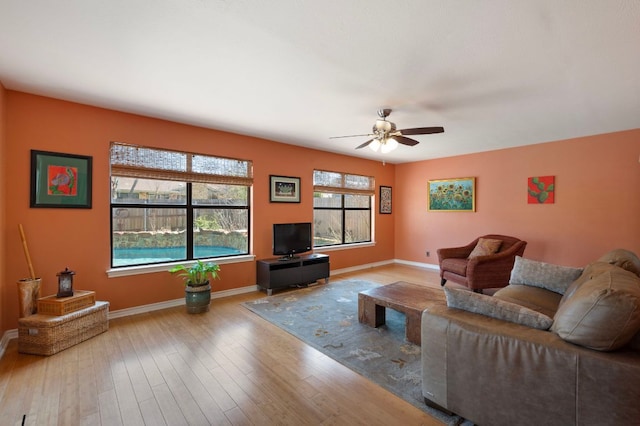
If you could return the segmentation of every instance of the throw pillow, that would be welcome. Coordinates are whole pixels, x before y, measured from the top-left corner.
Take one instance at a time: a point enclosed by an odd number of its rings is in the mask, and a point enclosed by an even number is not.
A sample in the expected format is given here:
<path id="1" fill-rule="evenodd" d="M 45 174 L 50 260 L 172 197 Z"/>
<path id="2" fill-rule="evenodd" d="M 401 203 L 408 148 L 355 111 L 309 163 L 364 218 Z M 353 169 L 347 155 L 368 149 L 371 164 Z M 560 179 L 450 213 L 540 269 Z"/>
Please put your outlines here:
<path id="1" fill-rule="evenodd" d="M 628 250 L 622 249 L 616 249 L 607 253 L 597 260 L 600 262 L 604 262 L 618 266 L 635 274 L 640 276 L 640 259 L 632 252 Z"/>
<path id="2" fill-rule="evenodd" d="M 563 304 L 572 297 L 572 296 L 581 285 L 588 281 L 593 279 L 599 275 L 608 271 L 612 268 L 612 265 L 604 262 L 593 262 L 585 267 L 583 272 L 567 289 L 561 299 L 559 306 Z"/>
<path id="3" fill-rule="evenodd" d="M 502 244 L 502 240 L 491 239 L 479 238 L 478 242 L 470 254 L 469 253 L 468 259 L 480 256 L 490 255 L 496 253 L 499 249 Z"/>
<path id="4" fill-rule="evenodd" d="M 543 314 L 519 305 L 464 289 L 444 287 L 448 307 L 455 308 L 487 316 L 498 319 L 515 323 L 542 330 L 546 330 L 550 328 L 553 320 L 549 317 Z"/>
<path id="5" fill-rule="evenodd" d="M 600 351 L 611 351 L 622 347 L 629 343 L 634 336 L 640 329 L 640 280 L 635 274 L 613 265 L 606 265 L 610 268 L 591 277 L 580 285 L 567 300 L 563 301 L 554 318 L 554 322 L 551 329 L 563 339 L 572 343 Z"/>
<path id="6" fill-rule="evenodd" d="M 516 255 L 510 278 L 510 284 L 520 284 L 543 288 L 560 294 L 564 294 L 568 287 L 579 277 L 583 270 L 582 268 L 578 268 L 558 265 L 526 259 Z"/>

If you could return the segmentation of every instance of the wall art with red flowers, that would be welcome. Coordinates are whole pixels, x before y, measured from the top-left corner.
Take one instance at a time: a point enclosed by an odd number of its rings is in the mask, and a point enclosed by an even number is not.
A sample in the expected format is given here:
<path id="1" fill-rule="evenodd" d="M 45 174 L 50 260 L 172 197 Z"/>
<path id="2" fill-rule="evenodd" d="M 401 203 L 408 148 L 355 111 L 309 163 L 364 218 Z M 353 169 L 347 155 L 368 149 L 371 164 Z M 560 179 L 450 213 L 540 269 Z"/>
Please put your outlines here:
<path id="1" fill-rule="evenodd" d="M 30 206 L 36 208 L 91 208 L 92 188 L 92 157 L 44 151 L 31 150 L 31 183 Z"/>

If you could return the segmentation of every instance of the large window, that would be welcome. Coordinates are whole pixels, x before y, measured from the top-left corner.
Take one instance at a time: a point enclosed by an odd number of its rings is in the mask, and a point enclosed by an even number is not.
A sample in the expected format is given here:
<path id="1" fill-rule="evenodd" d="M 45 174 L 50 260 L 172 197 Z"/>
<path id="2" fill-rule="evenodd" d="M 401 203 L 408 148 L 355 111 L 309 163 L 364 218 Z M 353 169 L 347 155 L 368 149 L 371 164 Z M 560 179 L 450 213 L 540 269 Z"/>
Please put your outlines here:
<path id="1" fill-rule="evenodd" d="M 252 182 L 252 163 L 248 161 L 137 146 L 114 142 L 111 146 L 111 237 L 112 267 L 119 267 L 249 254 L 249 241 L 250 190 Z"/>
<path id="2" fill-rule="evenodd" d="M 371 208 L 375 185 L 374 177 L 363 176 L 329 171 L 314 170 L 314 247 L 318 247 L 353 243 L 370 242 L 372 238 L 372 212 Z"/>

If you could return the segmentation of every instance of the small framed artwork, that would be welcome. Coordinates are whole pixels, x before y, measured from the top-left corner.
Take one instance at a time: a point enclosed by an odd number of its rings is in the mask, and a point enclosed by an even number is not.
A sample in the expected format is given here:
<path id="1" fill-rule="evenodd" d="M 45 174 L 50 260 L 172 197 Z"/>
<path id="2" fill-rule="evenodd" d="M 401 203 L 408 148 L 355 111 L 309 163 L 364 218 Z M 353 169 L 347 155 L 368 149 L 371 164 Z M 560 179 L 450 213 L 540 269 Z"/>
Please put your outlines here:
<path id="1" fill-rule="evenodd" d="M 541 176 L 539 177 L 532 177 L 528 178 L 528 183 L 527 192 L 528 204 L 554 204 L 555 180 L 555 176 Z"/>
<path id="2" fill-rule="evenodd" d="M 291 177 L 270 175 L 270 202 L 287 203 L 300 203 L 300 177 Z"/>
<path id="3" fill-rule="evenodd" d="M 37 208 L 85 208 L 90 209 L 92 205 L 92 157 L 44 151 L 31 150 L 31 180 L 30 207 Z"/>
<path id="4" fill-rule="evenodd" d="M 428 180 L 428 211 L 469 212 L 474 212 L 476 203 L 475 180 L 474 176 L 465 178 L 458 178 L 435 180 Z"/>
<path id="5" fill-rule="evenodd" d="M 392 214 L 392 188 L 388 186 L 380 186 L 380 204 L 379 208 L 380 214 Z"/>

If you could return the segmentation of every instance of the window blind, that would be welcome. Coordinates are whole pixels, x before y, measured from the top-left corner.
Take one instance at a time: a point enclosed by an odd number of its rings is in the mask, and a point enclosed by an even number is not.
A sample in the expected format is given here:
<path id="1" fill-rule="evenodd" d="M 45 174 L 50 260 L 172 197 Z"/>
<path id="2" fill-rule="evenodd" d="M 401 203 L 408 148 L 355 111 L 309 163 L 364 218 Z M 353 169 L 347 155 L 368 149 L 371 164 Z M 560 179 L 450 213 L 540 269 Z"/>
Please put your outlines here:
<path id="1" fill-rule="evenodd" d="M 328 192 L 344 194 L 363 195 L 373 196 L 375 193 L 375 179 L 372 177 L 338 172 L 318 170 L 314 170 L 313 182 L 314 184 L 314 191 L 319 192 Z"/>
<path id="2" fill-rule="evenodd" d="M 225 184 L 249 186 L 253 185 L 253 170 L 252 161 L 239 159 L 211 156 L 202 154 L 147 147 L 118 142 L 111 142 L 110 151 L 110 157 L 111 175 L 127 177 L 156 179 L 217 184 Z"/>

